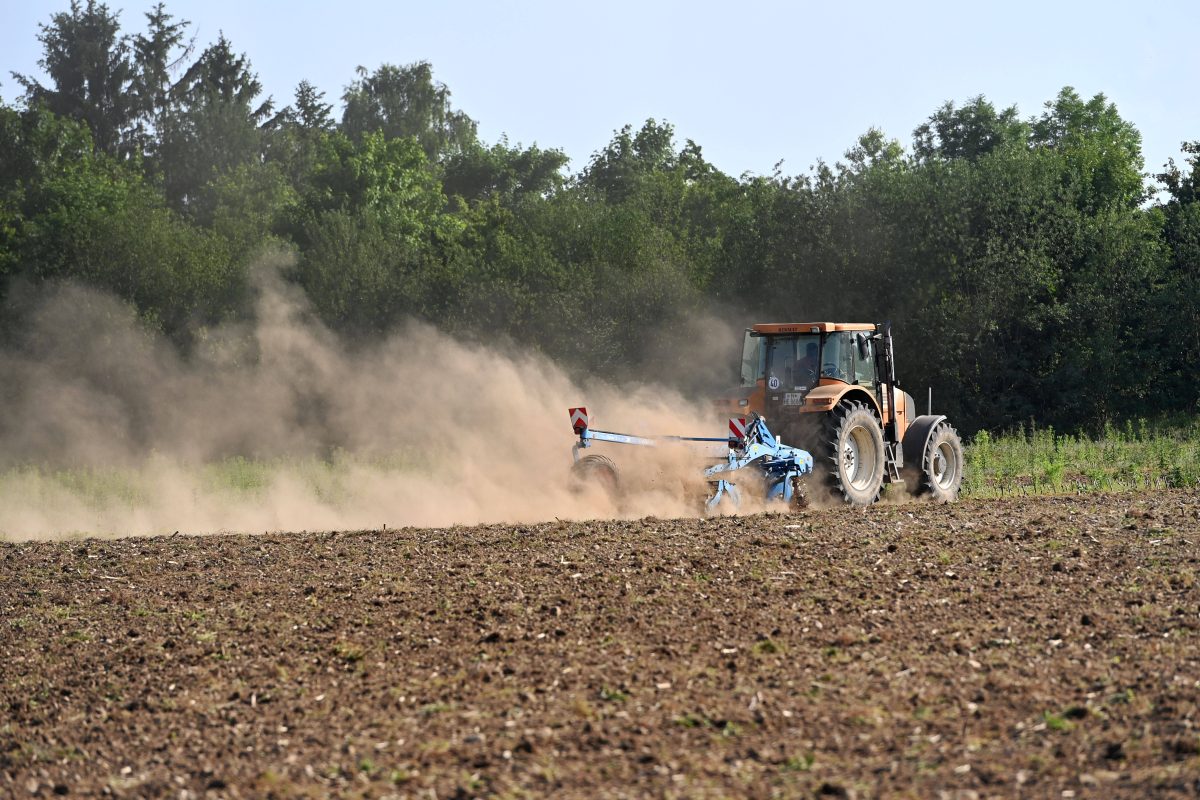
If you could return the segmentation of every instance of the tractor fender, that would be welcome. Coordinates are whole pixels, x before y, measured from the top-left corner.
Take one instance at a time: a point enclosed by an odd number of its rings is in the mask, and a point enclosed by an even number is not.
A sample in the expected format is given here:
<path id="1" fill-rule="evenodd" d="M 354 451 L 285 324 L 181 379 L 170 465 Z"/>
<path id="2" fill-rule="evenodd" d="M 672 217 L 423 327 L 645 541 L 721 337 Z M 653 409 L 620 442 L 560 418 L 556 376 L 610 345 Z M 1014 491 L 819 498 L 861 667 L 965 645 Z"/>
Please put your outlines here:
<path id="1" fill-rule="evenodd" d="M 947 419 L 946 415 L 923 415 L 915 418 L 908 426 L 903 438 L 902 446 L 905 466 L 920 469 L 925 450 L 932 432 L 938 424 Z"/>

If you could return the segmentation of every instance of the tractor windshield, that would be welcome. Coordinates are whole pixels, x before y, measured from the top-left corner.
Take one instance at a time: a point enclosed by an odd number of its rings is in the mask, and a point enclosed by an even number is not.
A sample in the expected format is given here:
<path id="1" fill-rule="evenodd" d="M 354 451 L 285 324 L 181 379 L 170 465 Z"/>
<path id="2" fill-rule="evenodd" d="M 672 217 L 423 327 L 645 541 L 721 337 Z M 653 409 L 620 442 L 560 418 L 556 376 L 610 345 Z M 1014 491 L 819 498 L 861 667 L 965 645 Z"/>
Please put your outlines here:
<path id="1" fill-rule="evenodd" d="M 854 372 L 853 349 L 849 333 L 842 332 L 829 334 L 826 338 L 825 345 L 822 355 L 821 376 L 849 382 L 854 381 Z"/>
<path id="2" fill-rule="evenodd" d="M 820 353 L 821 339 L 820 334 L 803 334 L 791 336 L 777 336 L 767 337 L 765 372 L 768 390 L 796 391 L 809 389 L 816 385 L 820 375 L 821 361 Z"/>

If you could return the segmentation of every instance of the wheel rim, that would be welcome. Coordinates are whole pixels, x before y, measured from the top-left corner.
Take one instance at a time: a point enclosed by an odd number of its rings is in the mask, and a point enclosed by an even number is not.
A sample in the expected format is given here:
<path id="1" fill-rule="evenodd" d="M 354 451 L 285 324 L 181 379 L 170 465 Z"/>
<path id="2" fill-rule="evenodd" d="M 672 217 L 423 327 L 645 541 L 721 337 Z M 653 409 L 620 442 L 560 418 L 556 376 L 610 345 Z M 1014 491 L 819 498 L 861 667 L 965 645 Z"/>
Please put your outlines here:
<path id="1" fill-rule="evenodd" d="M 941 442 L 934 453 L 931 467 L 933 481 L 940 489 L 948 489 L 952 487 L 955 481 L 957 472 L 957 459 L 953 448 L 949 442 Z"/>
<path id="2" fill-rule="evenodd" d="M 869 466 L 874 460 L 874 447 L 869 431 L 860 426 L 854 428 L 846 438 L 842 452 L 842 461 L 843 473 L 851 486 L 857 490 L 862 490 L 868 488 L 871 482 L 871 470 Z"/>

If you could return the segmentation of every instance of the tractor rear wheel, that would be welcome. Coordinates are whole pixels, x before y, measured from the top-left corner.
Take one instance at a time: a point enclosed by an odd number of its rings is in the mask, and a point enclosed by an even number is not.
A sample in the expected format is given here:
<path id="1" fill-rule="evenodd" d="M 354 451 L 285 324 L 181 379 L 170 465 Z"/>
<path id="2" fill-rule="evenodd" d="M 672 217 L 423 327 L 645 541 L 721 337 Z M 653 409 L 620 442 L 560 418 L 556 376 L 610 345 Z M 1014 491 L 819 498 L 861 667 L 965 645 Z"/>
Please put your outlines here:
<path id="1" fill-rule="evenodd" d="M 615 463 L 608 456 L 590 454 L 584 456 L 573 464 L 570 473 L 572 487 L 577 491 L 583 491 L 593 486 L 599 486 L 610 498 L 615 499 L 619 492 L 620 485 L 619 472 Z"/>
<path id="2" fill-rule="evenodd" d="M 861 402 L 850 402 L 839 406 L 830 414 L 824 470 L 827 482 L 834 495 L 856 507 L 866 507 L 878 499 L 883 481 L 885 452 L 880 422 L 870 408 Z"/>
<path id="3" fill-rule="evenodd" d="M 936 502 L 948 503 L 957 500 L 963 478 L 964 466 L 964 458 L 962 442 L 956 430 L 947 422 L 942 422 L 936 426 L 930 435 L 924 451 L 919 474 L 916 481 L 910 481 L 910 492 L 914 483 L 917 495 L 927 495 Z"/>

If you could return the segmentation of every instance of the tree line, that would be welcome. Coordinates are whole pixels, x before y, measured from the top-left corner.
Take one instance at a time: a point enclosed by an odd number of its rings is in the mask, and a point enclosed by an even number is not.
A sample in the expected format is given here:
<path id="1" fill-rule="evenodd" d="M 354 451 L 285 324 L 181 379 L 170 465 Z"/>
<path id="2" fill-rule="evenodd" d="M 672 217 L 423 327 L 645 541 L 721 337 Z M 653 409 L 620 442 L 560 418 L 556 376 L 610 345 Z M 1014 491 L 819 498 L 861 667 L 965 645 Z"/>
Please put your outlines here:
<path id="1" fill-rule="evenodd" d="M 466 336 L 505 336 L 592 374 L 619 379 L 656 352 L 646 344 L 685 328 L 687 320 L 719 309 L 747 322 L 804 318 L 894 321 L 902 381 L 915 395 L 927 386 L 964 429 L 1003 428 L 1030 421 L 1076 431 L 1130 418 L 1200 411 L 1200 204 L 1196 204 L 1200 142 L 1185 144 L 1185 164 L 1167 163 L 1153 183 L 1145 172 L 1139 133 L 1102 94 L 1089 99 L 1066 87 L 1032 118 L 979 97 L 938 107 L 913 133 L 910 146 L 870 129 L 834 164 L 819 161 L 807 174 L 731 177 L 710 164 L 694 141 L 679 142 L 670 123 L 654 120 L 622 129 L 576 173 L 561 150 L 485 142 L 426 62 L 360 69 L 343 90 L 339 115 L 323 93 L 302 80 L 285 108 L 265 97 L 248 58 L 223 36 L 202 50 L 161 3 L 146 15 L 143 29 L 130 35 L 105 3 L 75 1 L 40 27 L 43 78 L 13 75 L 22 93 L 0 109 L 0 337 L 19 338 L 24 288 L 68 279 L 115 293 L 186 353 L 215 326 L 252 315 L 253 267 L 268 251 L 290 252 L 287 279 L 303 289 L 320 319 L 351 341 L 379 336 L 413 316 Z"/>

